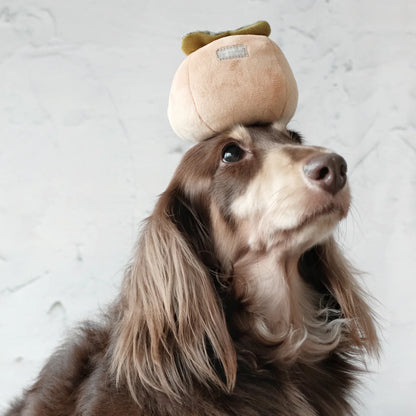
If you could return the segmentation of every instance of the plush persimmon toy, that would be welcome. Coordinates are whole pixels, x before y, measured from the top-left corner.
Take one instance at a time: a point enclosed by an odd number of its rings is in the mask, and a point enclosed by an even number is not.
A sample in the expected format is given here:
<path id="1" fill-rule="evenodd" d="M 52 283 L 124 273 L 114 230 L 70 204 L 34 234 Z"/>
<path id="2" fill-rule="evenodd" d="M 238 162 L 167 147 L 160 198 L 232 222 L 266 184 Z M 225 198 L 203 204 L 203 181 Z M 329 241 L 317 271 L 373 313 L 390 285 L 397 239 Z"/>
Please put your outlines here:
<path id="1" fill-rule="evenodd" d="M 296 82 L 287 60 L 278 46 L 269 38 L 270 28 L 267 22 L 260 22 L 234 31 L 213 34 L 208 32 L 195 32 L 183 37 L 182 49 L 188 56 L 179 67 L 173 79 L 169 98 L 168 115 L 172 128 L 180 137 L 193 141 L 202 141 L 236 124 L 250 125 L 260 123 L 281 122 L 283 126 L 288 123 L 295 111 L 298 97 Z"/>

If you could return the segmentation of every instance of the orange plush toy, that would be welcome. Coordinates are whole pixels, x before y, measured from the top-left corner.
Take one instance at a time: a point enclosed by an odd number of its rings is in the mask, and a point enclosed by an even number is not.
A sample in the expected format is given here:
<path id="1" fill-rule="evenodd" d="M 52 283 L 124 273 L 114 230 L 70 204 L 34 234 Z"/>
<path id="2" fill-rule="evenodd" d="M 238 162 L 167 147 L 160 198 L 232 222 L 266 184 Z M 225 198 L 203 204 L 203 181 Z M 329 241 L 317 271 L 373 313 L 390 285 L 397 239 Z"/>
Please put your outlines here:
<path id="1" fill-rule="evenodd" d="M 179 137 L 193 141 L 202 141 L 236 124 L 250 125 L 258 123 L 281 122 L 283 126 L 288 123 L 295 111 L 298 97 L 296 82 L 287 60 L 278 46 L 269 38 L 270 28 L 267 22 L 259 22 L 255 24 L 232 31 L 214 34 L 207 32 L 196 32 L 186 35 L 182 42 L 182 49 L 188 55 L 177 70 L 173 80 L 169 98 L 168 115 L 172 127 Z"/>

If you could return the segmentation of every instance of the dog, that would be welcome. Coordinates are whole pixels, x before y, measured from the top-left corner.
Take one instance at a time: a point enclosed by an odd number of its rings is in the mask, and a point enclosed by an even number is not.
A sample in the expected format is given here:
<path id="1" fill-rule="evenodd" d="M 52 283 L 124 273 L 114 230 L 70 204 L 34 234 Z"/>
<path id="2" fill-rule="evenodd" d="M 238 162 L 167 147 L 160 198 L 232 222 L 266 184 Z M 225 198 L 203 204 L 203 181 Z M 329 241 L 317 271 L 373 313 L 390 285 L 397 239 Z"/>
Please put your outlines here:
<path id="1" fill-rule="evenodd" d="M 333 237 L 334 228 L 348 213 L 350 201 L 346 162 L 341 156 L 323 148 L 305 145 L 300 135 L 276 124 L 238 126 L 195 145 L 186 153 L 166 191 L 161 196 L 153 213 L 145 222 L 133 259 L 127 268 L 119 295 L 100 323 L 84 323 L 47 362 L 33 386 L 7 411 L 6 416 L 226 416 L 334 416 L 353 415 L 353 390 L 364 367 L 364 356 L 377 353 L 378 341 L 375 320 L 366 295 L 354 276 L 353 269 L 345 259 Z"/>

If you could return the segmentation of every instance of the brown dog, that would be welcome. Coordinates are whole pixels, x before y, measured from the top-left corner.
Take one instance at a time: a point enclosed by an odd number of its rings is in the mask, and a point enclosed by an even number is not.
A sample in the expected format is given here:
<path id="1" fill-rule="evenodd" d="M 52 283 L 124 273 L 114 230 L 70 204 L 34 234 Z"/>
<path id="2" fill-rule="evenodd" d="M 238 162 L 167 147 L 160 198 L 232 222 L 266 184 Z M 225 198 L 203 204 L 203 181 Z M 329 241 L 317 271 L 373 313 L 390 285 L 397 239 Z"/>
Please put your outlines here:
<path id="1" fill-rule="evenodd" d="M 48 361 L 37 381 L 6 416 L 126 416 L 211 415 L 341 416 L 353 413 L 350 398 L 365 352 L 376 353 L 378 344 L 372 313 L 350 267 L 335 243 L 332 233 L 339 221 L 347 215 L 350 199 L 344 158 L 323 148 L 302 145 L 299 135 L 271 125 L 247 127 L 240 126 L 197 144 L 188 151 L 144 228 L 133 260 L 127 270 L 120 294 L 101 323 L 87 323 Z"/>

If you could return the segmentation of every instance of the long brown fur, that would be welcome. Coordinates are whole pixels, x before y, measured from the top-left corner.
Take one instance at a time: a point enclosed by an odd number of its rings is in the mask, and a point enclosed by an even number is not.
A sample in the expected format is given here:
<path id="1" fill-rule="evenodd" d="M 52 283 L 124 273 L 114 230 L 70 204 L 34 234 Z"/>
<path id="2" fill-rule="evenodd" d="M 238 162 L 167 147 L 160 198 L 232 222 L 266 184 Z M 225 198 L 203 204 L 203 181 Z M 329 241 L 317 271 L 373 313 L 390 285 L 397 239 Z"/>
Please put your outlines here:
<path id="1" fill-rule="evenodd" d="M 132 260 L 126 271 L 120 294 L 101 323 L 85 323 L 47 362 L 36 382 L 5 416 L 166 416 L 173 415 L 316 416 L 353 415 L 352 394 L 359 375 L 364 370 L 364 353 L 377 354 L 378 344 L 373 315 L 363 291 L 332 236 L 333 227 L 348 211 L 349 193 L 346 187 L 334 198 L 308 185 L 302 176 L 301 168 L 312 155 L 324 153 L 325 149 L 302 145 L 299 135 L 271 126 L 237 127 L 193 147 L 185 156 L 166 191 L 162 195 L 152 215 L 146 222 Z M 226 163 L 221 160 L 224 147 L 236 142 L 245 152 L 241 161 Z M 322 201 L 331 201 L 330 209 L 322 211 Z"/>

